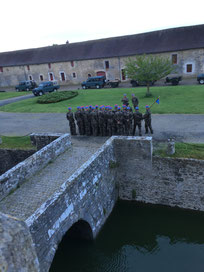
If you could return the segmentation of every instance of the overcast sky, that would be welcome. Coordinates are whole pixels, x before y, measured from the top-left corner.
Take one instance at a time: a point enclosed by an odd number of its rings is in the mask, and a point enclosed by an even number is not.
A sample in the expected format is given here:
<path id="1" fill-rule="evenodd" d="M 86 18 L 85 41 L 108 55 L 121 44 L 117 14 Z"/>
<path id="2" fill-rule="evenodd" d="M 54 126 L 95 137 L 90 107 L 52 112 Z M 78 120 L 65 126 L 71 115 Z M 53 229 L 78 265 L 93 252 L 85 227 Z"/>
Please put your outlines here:
<path id="1" fill-rule="evenodd" d="M 175 27 L 204 24 L 204 1 L 198 0 L 191 1 L 183 0 L 173 0 L 169 1 L 161 0 L 103 0 L 99 1 L 95 0 L 36 0 L 32 1 L 28 0 L 2 0 L 0 8 L 1 24 L 1 31 L 0 52 L 46 46 L 54 44 L 64 44 L 68 39 L 69 43 L 89 40 L 140 33 Z"/>

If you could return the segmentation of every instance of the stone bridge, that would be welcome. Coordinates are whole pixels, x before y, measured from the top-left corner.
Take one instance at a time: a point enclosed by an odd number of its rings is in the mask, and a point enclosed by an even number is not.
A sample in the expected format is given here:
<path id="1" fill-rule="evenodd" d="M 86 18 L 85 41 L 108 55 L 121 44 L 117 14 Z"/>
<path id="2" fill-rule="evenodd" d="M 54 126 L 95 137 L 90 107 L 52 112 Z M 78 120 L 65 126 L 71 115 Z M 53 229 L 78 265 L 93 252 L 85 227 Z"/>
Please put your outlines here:
<path id="1" fill-rule="evenodd" d="M 148 137 L 125 137 L 115 136 L 110 138 L 99 148 L 92 143 L 83 150 L 71 145 L 70 136 L 66 133 L 41 149 L 23 162 L 14 167 L 0 177 L 0 242 L 0 271 L 48 271 L 50 267 L 59 243 L 70 228 L 74 229 L 75 233 L 86 239 L 94 239 L 110 214 L 118 198 L 122 199 L 142 201 L 147 203 L 160 204 L 198 210 L 204 210 L 204 204 L 203 161 L 179 159 L 175 160 L 168 158 L 164 159 L 152 157 L 152 139 Z"/>

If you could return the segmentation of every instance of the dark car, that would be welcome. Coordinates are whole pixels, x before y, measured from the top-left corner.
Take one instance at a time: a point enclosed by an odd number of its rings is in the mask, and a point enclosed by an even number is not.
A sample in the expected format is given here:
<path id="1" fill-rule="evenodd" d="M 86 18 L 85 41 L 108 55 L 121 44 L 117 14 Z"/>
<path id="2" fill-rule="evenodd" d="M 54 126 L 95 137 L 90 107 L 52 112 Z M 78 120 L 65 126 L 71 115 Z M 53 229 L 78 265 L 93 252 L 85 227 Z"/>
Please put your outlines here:
<path id="1" fill-rule="evenodd" d="M 31 80 L 27 81 L 23 81 L 19 82 L 19 84 L 15 87 L 16 91 L 30 91 L 35 88 L 37 87 L 37 85 L 35 81 Z"/>
<path id="2" fill-rule="evenodd" d="M 182 77 L 180 76 L 174 76 L 172 77 L 166 77 L 166 79 L 164 83 L 167 84 L 165 83 L 170 83 L 175 86 L 179 84 L 179 83 L 182 79 Z"/>
<path id="3" fill-rule="evenodd" d="M 197 82 L 198 80 L 199 84 L 204 84 L 204 74 L 199 74 L 197 77 Z"/>
<path id="4" fill-rule="evenodd" d="M 54 81 L 47 81 L 49 82 L 44 82 L 40 83 L 40 85 L 36 88 L 32 90 L 33 94 L 36 96 L 40 96 L 46 93 L 55 92 L 61 87 L 56 83 L 58 82 Z"/>
<path id="5" fill-rule="evenodd" d="M 144 86 L 148 85 L 144 82 L 140 82 L 137 80 L 131 80 L 130 82 L 132 86 L 133 87 Z M 152 81 L 150 84 L 152 87 L 156 81 Z"/>
<path id="6" fill-rule="evenodd" d="M 98 88 L 96 89 L 102 88 L 104 87 L 106 83 L 106 79 L 105 76 L 96 76 L 94 77 L 89 77 L 86 81 L 82 82 L 81 86 L 82 86 L 83 89 L 94 88 Z"/>

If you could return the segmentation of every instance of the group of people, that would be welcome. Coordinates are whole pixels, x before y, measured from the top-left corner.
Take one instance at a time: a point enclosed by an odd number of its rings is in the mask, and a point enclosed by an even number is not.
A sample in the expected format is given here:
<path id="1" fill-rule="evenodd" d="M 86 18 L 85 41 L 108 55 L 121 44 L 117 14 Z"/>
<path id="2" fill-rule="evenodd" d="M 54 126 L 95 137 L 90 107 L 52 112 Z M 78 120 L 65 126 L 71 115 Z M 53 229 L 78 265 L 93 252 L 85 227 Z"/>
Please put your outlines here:
<path id="1" fill-rule="evenodd" d="M 139 111 L 139 101 L 137 97 L 132 93 L 132 102 L 135 112 L 129 105 L 129 100 L 125 93 L 122 101 L 122 107 L 116 104 L 113 109 L 111 106 L 97 106 L 99 105 L 91 106 L 78 106 L 77 110 L 74 114 L 71 107 L 69 107 L 67 112 L 66 117 L 69 122 L 70 129 L 71 135 L 77 135 L 76 124 L 77 124 L 79 135 L 96 136 L 105 136 L 120 135 L 133 136 L 136 134 L 136 130 L 138 127 L 139 136 L 142 136 L 142 120 L 146 121 L 145 122 L 145 131 L 146 135 L 149 131 L 153 134 L 153 130 L 151 124 L 151 114 L 150 107 L 146 104 L 146 111 L 144 115 Z"/>

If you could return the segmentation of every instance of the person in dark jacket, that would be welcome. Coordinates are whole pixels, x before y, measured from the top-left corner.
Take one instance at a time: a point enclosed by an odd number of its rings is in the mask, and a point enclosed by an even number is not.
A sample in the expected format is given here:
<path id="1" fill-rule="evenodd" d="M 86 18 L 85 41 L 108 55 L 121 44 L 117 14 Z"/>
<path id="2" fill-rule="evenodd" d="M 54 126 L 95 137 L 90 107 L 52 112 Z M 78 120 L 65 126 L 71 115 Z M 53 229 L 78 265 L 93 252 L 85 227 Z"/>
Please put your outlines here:
<path id="1" fill-rule="evenodd" d="M 148 132 L 149 129 L 152 135 L 153 133 L 153 131 L 151 123 L 151 113 L 150 108 L 147 104 L 146 107 L 146 111 L 143 117 L 143 118 L 145 121 L 145 134 L 149 133 Z"/>
<path id="2" fill-rule="evenodd" d="M 141 129 L 141 123 L 143 118 L 142 113 L 139 112 L 139 107 L 135 107 L 135 112 L 133 114 L 133 118 L 134 122 L 133 127 L 133 136 L 134 136 L 136 131 L 136 127 L 138 127 L 139 132 L 139 136 L 142 136 Z"/>
<path id="3" fill-rule="evenodd" d="M 136 106 L 137 108 L 139 104 L 139 101 L 137 97 L 134 95 L 136 94 L 132 94 L 132 102 L 134 110 Z"/>
<path id="4" fill-rule="evenodd" d="M 73 112 L 71 111 L 72 109 L 70 106 L 68 109 L 68 113 L 67 111 L 66 117 L 69 122 L 70 129 L 71 135 L 76 135 L 76 127 L 75 123 L 74 116 Z"/>
<path id="5" fill-rule="evenodd" d="M 120 101 L 124 104 L 122 105 L 128 106 L 129 104 L 129 99 L 128 99 L 126 94 L 124 94 L 124 96 L 122 100 Z"/>
<path id="6" fill-rule="evenodd" d="M 83 135 L 82 126 L 83 125 L 82 116 L 81 107 L 79 106 L 77 106 L 77 111 L 76 111 L 74 116 L 77 123 L 78 129 L 79 134 L 82 135 Z"/>

